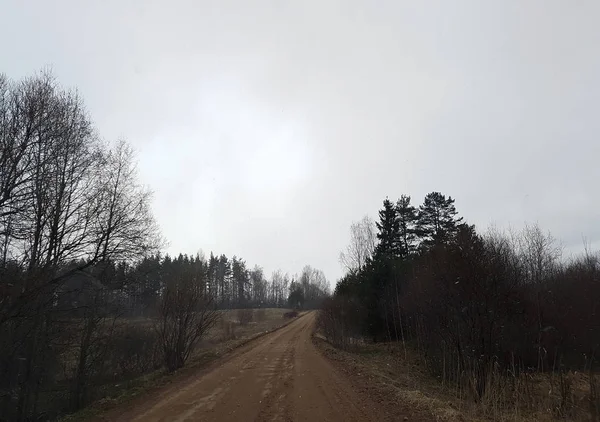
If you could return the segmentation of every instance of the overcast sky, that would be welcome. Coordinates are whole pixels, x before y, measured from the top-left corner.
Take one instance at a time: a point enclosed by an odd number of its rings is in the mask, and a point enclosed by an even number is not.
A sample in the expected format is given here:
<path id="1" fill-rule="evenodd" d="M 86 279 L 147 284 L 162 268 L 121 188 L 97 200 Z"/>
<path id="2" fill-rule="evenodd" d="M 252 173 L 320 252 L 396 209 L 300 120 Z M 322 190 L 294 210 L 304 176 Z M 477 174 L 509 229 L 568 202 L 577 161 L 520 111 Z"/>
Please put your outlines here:
<path id="1" fill-rule="evenodd" d="M 0 70 L 16 80 L 49 66 L 63 86 L 78 88 L 101 135 L 107 140 L 126 139 L 137 149 L 141 179 L 155 192 L 153 210 L 173 253 L 199 251 L 235 254 L 264 267 L 268 274 L 277 267 L 295 274 L 306 263 L 323 270 L 332 282 L 342 274 L 337 255 L 347 242 L 350 223 L 366 213 L 374 217 L 386 195 L 393 199 L 406 192 L 418 205 L 428 191 L 438 190 L 455 198 L 458 212 L 480 228 L 537 222 L 561 240 L 568 252 L 582 247 L 582 235 L 600 249 L 600 106 L 600 1 L 539 0 L 457 1 L 172 1 L 56 1 L 0 0 L 2 50 L 0 54 Z"/>

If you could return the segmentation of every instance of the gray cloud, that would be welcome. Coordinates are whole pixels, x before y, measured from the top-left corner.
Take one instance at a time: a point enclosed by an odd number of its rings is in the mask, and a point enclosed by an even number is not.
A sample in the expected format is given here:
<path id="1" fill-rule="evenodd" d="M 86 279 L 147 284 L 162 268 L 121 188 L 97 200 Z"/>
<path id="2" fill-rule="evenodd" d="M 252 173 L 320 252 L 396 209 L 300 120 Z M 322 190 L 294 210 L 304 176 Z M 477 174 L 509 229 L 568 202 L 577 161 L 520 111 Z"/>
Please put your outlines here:
<path id="1" fill-rule="evenodd" d="M 139 166 L 143 181 L 155 190 L 155 211 L 173 252 L 202 250 L 237 254 L 270 270 L 281 268 L 295 273 L 306 263 L 323 269 L 331 280 L 342 274 L 336 258 L 346 242 L 350 222 L 368 213 L 374 216 L 384 197 L 409 193 L 418 203 L 428 191 L 439 190 L 454 197 L 460 213 L 477 226 L 519 224 L 535 220 L 574 250 L 580 246 L 582 233 L 600 249 L 599 210 L 595 181 L 600 179 L 597 104 L 600 98 L 599 7 L 598 2 L 530 1 L 341 2 L 331 1 L 282 2 L 104 1 L 17 2 L 5 0 L 0 35 L 5 41 L 0 63 L 9 77 L 20 78 L 50 64 L 62 84 L 79 88 L 99 129 L 107 139 L 127 138 L 139 152 Z"/>

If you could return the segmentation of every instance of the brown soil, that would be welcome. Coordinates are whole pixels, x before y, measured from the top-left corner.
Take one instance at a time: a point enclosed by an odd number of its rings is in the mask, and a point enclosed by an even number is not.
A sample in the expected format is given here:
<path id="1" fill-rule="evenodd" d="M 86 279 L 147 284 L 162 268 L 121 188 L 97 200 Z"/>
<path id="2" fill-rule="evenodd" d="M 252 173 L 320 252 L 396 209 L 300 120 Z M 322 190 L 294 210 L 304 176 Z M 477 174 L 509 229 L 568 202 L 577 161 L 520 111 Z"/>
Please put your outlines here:
<path id="1" fill-rule="evenodd" d="M 184 379 L 174 381 L 171 385 L 138 399 L 126 406 L 117 408 L 96 419 L 103 421 L 336 421 L 361 421 L 416 420 L 398 414 L 398 406 L 392 406 L 369 393 L 368 388 L 361 388 L 351 376 L 330 363 L 314 346 L 312 336 L 316 313 L 309 313 L 277 331 L 262 337 L 234 351 L 228 356 L 205 370 Z"/>

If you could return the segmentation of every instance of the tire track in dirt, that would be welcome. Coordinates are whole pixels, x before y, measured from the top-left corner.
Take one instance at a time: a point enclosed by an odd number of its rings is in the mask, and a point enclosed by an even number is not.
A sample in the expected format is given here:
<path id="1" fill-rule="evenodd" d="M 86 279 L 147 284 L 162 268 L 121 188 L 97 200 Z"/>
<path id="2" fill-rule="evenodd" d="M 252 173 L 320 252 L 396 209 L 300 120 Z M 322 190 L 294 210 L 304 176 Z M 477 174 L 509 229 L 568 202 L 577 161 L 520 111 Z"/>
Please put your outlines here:
<path id="1" fill-rule="evenodd" d="M 285 346 L 277 372 L 274 385 L 270 385 L 268 390 L 264 390 L 265 396 L 262 407 L 257 416 L 256 420 L 273 421 L 285 420 L 283 421 L 293 420 L 291 416 L 292 412 L 291 405 L 290 396 L 293 384 L 295 352 L 295 340 L 296 342 L 300 334 L 296 334 Z"/>

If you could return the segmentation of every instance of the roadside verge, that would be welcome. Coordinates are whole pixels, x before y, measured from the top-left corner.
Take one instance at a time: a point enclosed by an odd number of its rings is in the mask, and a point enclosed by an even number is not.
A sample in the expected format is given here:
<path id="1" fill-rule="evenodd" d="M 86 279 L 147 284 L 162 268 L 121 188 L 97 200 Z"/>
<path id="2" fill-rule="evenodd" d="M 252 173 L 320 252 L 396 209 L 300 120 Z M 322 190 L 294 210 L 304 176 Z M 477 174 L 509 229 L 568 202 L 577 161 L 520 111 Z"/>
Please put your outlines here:
<path id="1" fill-rule="evenodd" d="M 393 359 L 384 353 L 379 353 L 367 350 L 349 352 L 335 348 L 320 335 L 315 333 L 312 338 L 315 346 L 322 354 L 327 359 L 347 377 L 355 390 L 367 395 L 384 410 L 390 416 L 391 420 L 404 421 L 462 421 L 459 415 L 444 414 L 433 412 L 426 402 L 427 398 L 416 389 L 403 388 L 399 383 Z"/>

